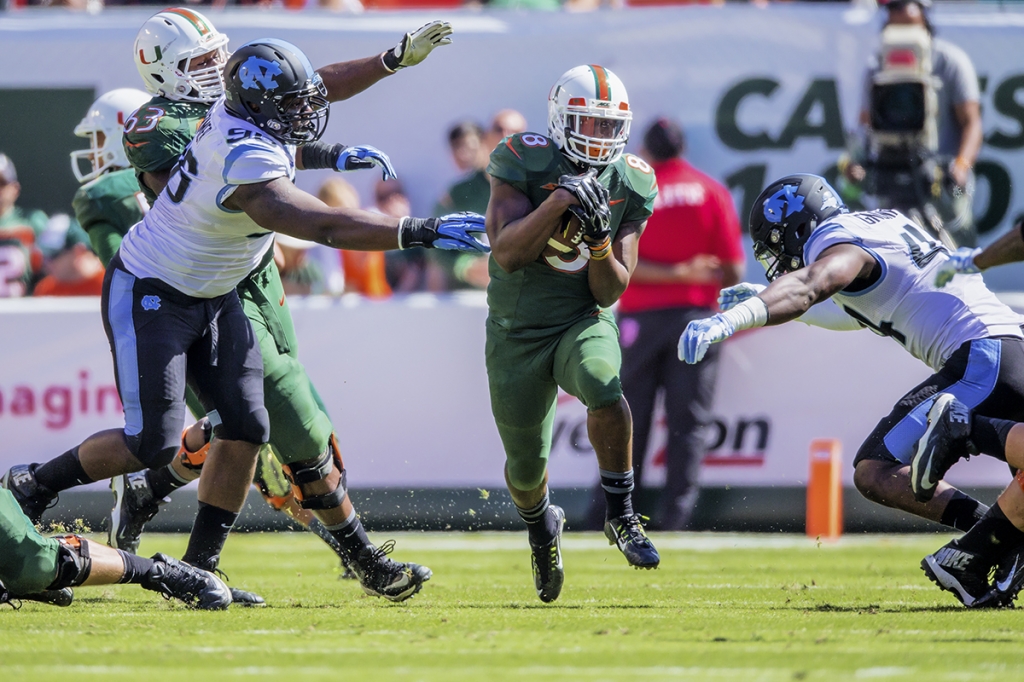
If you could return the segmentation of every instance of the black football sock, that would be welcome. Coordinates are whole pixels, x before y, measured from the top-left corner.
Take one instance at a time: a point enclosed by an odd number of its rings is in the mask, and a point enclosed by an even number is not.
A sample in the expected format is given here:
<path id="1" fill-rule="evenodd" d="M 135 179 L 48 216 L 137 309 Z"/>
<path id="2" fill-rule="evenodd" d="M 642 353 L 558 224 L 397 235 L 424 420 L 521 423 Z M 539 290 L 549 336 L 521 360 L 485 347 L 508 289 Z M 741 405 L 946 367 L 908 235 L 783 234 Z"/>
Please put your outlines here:
<path id="1" fill-rule="evenodd" d="M 153 567 L 155 562 L 151 559 L 142 557 L 120 550 L 115 550 L 121 557 L 124 563 L 125 571 L 118 583 L 122 584 L 131 583 L 140 583 Z"/>
<path id="2" fill-rule="evenodd" d="M 324 525 L 325 530 L 334 538 L 350 561 L 354 561 L 362 549 L 371 545 L 364 528 L 354 509 L 343 523 L 335 525 Z"/>
<path id="3" fill-rule="evenodd" d="M 175 475 L 171 465 L 167 465 L 159 469 L 151 469 L 147 471 L 145 475 L 155 499 L 159 500 L 167 496 L 172 492 L 184 486 L 188 482 L 183 482 Z"/>
<path id="4" fill-rule="evenodd" d="M 549 521 L 547 511 L 550 505 L 549 496 L 547 490 L 540 502 L 532 508 L 526 509 L 515 505 L 517 511 L 526 524 L 531 542 L 536 545 L 543 545 L 549 543 L 555 537 L 558 529 Z"/>
<path id="5" fill-rule="evenodd" d="M 957 490 L 952 497 L 943 512 L 940 522 L 944 525 L 952 527 L 962 531 L 969 531 L 989 511 L 989 507 L 977 500 L 967 495 L 961 491 Z"/>
<path id="6" fill-rule="evenodd" d="M 94 482 L 83 469 L 79 458 L 79 447 L 77 446 L 57 457 L 39 466 L 35 471 L 35 477 L 38 483 L 55 493 L 74 487 Z"/>
<path id="7" fill-rule="evenodd" d="M 632 505 L 631 494 L 634 488 L 634 474 L 632 469 L 625 472 L 614 472 L 600 469 L 601 484 L 606 500 L 606 520 L 626 516 L 630 516 L 634 513 Z"/>
<path id="8" fill-rule="evenodd" d="M 308 529 L 315 534 L 321 539 L 344 561 L 348 561 L 347 555 L 339 541 L 332 534 L 321 521 L 315 518 L 309 524 Z"/>
<path id="9" fill-rule="evenodd" d="M 954 541 L 954 546 L 983 558 L 993 565 L 997 563 L 1009 552 L 1024 544 L 1024 532 L 1015 527 L 1007 518 L 997 503 L 993 505 L 985 515 L 973 528 L 960 538 Z"/>
<path id="10" fill-rule="evenodd" d="M 199 501 L 199 509 L 191 532 L 187 549 L 181 560 L 192 565 L 205 570 L 212 570 L 217 567 L 220 554 L 232 527 L 239 514 Z"/>
<path id="11" fill-rule="evenodd" d="M 1005 448 L 1006 440 L 1009 432 L 1016 422 L 986 417 L 979 415 L 974 415 L 971 422 L 971 431 L 970 440 L 980 452 L 1001 460 L 1006 461 Z"/>

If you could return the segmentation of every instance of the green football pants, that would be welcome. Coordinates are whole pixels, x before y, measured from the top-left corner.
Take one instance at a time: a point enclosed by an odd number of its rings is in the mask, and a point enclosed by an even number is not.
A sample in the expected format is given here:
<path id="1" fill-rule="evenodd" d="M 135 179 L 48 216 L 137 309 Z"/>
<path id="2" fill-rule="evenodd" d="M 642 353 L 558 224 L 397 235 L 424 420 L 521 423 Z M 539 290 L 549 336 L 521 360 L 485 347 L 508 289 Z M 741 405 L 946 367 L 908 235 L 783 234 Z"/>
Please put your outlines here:
<path id="1" fill-rule="evenodd" d="M 283 464 L 316 458 L 327 449 L 333 427 L 324 405 L 298 358 L 298 346 L 293 323 L 278 270 L 272 259 L 268 259 L 261 268 L 239 285 L 238 290 L 243 309 L 250 320 L 259 342 L 264 364 L 264 398 L 270 421 L 270 443 Z"/>
<path id="2" fill-rule="evenodd" d="M 0 579 L 13 595 L 24 595 L 36 593 L 48 588 L 57 577 L 58 541 L 42 536 L 23 512 L 10 491 L 0 488 Z"/>
<path id="3" fill-rule="evenodd" d="M 551 446 L 558 388 L 578 398 L 590 411 L 618 403 L 622 396 L 619 374 L 621 359 L 617 328 L 609 313 L 603 312 L 577 323 L 561 334 L 537 339 L 508 339 L 488 327 L 486 357 L 492 411 L 506 454 L 506 467 L 511 484 L 518 490 L 533 490 L 543 482 Z"/>

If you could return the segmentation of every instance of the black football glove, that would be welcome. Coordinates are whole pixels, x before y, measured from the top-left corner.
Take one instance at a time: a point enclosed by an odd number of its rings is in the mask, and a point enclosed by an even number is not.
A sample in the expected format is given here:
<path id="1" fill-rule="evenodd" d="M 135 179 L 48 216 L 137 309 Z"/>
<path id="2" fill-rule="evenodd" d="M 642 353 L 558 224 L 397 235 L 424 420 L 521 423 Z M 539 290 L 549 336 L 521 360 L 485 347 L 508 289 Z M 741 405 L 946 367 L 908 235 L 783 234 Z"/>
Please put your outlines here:
<path id="1" fill-rule="evenodd" d="M 590 169 L 586 173 L 576 176 L 564 175 L 559 178 L 559 187 L 571 192 L 579 202 L 578 206 L 572 206 L 568 209 L 579 218 L 584 232 L 584 239 L 589 243 L 601 245 L 611 234 L 609 196 L 608 189 L 598 181 L 596 169 Z"/>

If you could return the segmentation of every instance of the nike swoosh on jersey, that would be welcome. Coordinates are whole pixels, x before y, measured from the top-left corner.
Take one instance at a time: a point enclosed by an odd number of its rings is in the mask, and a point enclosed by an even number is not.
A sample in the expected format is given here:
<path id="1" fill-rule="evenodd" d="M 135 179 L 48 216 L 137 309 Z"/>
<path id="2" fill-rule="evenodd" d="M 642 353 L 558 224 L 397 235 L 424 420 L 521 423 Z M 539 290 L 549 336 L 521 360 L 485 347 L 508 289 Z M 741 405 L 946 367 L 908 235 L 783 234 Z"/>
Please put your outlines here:
<path id="1" fill-rule="evenodd" d="M 137 143 L 133 143 L 125 141 L 126 146 L 131 148 L 135 148 L 140 147 L 149 143 L 148 141 L 142 141 Z"/>
<path id="2" fill-rule="evenodd" d="M 626 200 L 624 199 L 616 199 L 618 200 L 613 200 L 609 201 L 609 206 L 624 202 Z"/>

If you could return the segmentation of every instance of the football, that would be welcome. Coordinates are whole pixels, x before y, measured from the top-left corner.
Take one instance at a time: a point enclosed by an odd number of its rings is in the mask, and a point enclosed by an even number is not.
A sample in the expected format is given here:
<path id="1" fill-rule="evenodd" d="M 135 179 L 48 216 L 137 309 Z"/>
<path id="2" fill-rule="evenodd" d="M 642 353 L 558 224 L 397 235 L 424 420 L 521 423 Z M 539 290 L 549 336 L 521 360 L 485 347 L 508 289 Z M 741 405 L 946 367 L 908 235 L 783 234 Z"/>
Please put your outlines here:
<path id="1" fill-rule="evenodd" d="M 543 260 L 552 268 L 564 272 L 577 272 L 585 268 L 589 259 L 589 251 L 583 241 L 583 229 L 579 218 L 570 213 L 570 220 L 565 228 L 556 228 L 541 254 Z"/>

